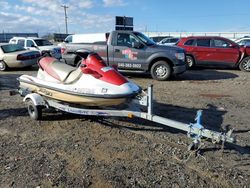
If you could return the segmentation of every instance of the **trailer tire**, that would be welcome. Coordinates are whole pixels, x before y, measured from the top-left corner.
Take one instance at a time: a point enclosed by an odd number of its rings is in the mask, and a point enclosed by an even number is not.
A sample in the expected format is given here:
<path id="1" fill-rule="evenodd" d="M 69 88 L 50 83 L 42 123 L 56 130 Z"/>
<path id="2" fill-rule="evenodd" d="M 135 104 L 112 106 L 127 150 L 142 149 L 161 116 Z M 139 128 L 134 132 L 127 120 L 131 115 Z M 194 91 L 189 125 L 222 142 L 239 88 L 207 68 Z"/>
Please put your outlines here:
<path id="1" fill-rule="evenodd" d="M 246 57 L 240 62 L 239 67 L 241 71 L 250 72 L 250 57 Z"/>
<path id="2" fill-rule="evenodd" d="M 163 60 L 159 61 L 158 61 L 152 65 L 150 72 L 153 79 L 155 79 L 159 81 L 164 81 L 170 78 L 172 71 L 172 70 L 169 64 L 165 61 L 161 61 Z"/>
<path id="3" fill-rule="evenodd" d="M 25 101 L 27 102 L 27 107 L 29 115 L 32 119 L 36 120 L 40 120 L 42 117 L 42 106 L 36 105 L 34 104 L 32 100 L 28 99 L 30 100 Z"/>

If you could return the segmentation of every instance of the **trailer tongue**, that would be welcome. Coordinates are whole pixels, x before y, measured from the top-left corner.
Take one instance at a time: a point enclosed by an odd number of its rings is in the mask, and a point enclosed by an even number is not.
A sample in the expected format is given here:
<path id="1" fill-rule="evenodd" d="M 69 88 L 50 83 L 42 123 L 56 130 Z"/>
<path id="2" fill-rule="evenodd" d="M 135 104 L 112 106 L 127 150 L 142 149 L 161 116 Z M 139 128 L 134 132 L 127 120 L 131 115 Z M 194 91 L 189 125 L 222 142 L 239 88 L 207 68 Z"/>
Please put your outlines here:
<path id="1" fill-rule="evenodd" d="M 28 110 L 30 117 L 37 120 L 42 118 L 42 108 L 48 108 L 52 107 L 59 110 L 70 113 L 82 115 L 93 116 L 118 117 L 126 117 L 131 118 L 135 117 L 145 119 L 149 121 L 161 124 L 164 126 L 166 126 L 181 130 L 186 132 L 188 136 L 192 139 L 192 143 L 189 145 L 189 149 L 194 149 L 199 147 L 203 138 L 209 138 L 214 143 L 226 142 L 230 143 L 234 143 L 236 141 L 232 134 L 232 129 L 226 133 L 218 132 L 207 129 L 202 125 L 202 110 L 198 110 L 195 119 L 195 123 L 191 123 L 187 124 L 166 118 L 159 116 L 153 114 L 153 86 L 149 86 L 146 94 L 146 91 L 143 95 L 132 101 L 128 104 L 128 108 L 124 110 L 112 109 L 97 109 L 81 108 L 73 106 L 71 104 L 58 101 L 46 98 L 36 93 L 31 93 L 26 90 L 19 90 L 20 96 L 25 96 L 24 99 L 28 106 Z M 146 113 L 140 110 L 142 106 L 147 107 Z"/>

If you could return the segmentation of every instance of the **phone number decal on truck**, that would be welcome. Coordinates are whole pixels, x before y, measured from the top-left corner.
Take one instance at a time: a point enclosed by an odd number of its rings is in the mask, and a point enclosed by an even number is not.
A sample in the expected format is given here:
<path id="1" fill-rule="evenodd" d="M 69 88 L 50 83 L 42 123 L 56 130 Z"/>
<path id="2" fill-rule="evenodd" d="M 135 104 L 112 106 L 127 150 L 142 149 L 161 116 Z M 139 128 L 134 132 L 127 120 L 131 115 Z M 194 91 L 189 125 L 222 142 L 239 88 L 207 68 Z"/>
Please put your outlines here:
<path id="1" fill-rule="evenodd" d="M 124 63 L 118 63 L 118 67 L 131 68 L 141 68 L 142 65 L 140 64 Z"/>

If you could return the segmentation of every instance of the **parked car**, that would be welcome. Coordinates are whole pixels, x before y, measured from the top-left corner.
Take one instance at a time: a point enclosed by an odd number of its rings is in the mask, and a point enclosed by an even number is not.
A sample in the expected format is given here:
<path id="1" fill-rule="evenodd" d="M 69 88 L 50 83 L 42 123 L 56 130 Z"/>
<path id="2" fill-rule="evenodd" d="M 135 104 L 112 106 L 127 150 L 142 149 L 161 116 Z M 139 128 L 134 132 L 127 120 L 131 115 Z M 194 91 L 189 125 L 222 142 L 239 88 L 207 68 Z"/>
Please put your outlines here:
<path id="1" fill-rule="evenodd" d="M 10 39 L 9 43 L 14 44 L 18 44 L 26 49 L 32 50 L 39 51 L 42 56 L 51 56 L 56 58 L 59 59 L 61 58 L 61 48 L 52 44 L 52 43 L 45 39 L 34 37 L 14 37 Z"/>
<path id="2" fill-rule="evenodd" d="M 180 39 L 181 38 L 172 37 L 169 37 L 165 38 L 156 44 L 163 45 L 175 45 Z"/>
<path id="3" fill-rule="evenodd" d="M 40 57 L 40 53 L 36 51 L 32 51 L 24 49 L 24 48 L 19 45 L 15 44 L 0 44 L 0 71 L 3 71 L 9 68 L 20 67 L 24 67 L 31 66 L 37 63 L 38 58 Z"/>
<path id="4" fill-rule="evenodd" d="M 238 67 L 244 71 L 250 71 L 250 47 L 245 46 L 241 46 L 234 42 L 228 39 L 222 37 L 208 36 L 194 36 L 182 38 L 176 45 L 183 48 L 186 50 L 186 58 L 188 66 L 192 67 L 196 65 L 228 65 L 234 67 Z"/>
<path id="5" fill-rule="evenodd" d="M 162 40 L 167 37 L 170 37 L 168 36 L 154 36 L 149 38 L 154 41 L 156 43 L 160 42 Z"/>
<path id="6" fill-rule="evenodd" d="M 243 46 L 250 46 L 250 37 L 245 37 L 235 40 L 236 43 Z"/>
<path id="7" fill-rule="evenodd" d="M 88 42 L 79 44 L 69 43 L 65 43 L 62 47 L 63 52 L 62 57 L 66 62 L 68 64 L 75 66 L 79 65 L 81 58 L 74 52 L 87 50 L 96 52 L 103 58 L 108 65 L 112 66 L 116 66 L 119 71 L 122 72 L 150 73 L 152 77 L 157 80 L 165 80 L 169 79 L 171 75 L 180 74 L 186 71 L 185 52 L 183 49 L 175 46 L 162 46 L 158 45 L 143 34 L 139 32 L 133 31 L 113 31 L 108 34 L 103 33 L 103 40 L 107 40 L 105 36 L 109 36 L 107 41 L 100 41 L 91 43 Z"/>

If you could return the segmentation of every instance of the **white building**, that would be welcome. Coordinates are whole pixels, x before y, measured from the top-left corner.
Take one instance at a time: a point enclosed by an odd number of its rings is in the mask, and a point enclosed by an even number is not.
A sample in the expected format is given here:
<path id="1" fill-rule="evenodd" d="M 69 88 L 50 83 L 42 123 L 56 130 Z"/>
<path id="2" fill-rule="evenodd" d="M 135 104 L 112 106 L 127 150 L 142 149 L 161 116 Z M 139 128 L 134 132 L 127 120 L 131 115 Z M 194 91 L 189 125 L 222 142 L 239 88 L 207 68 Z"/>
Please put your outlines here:
<path id="1" fill-rule="evenodd" d="M 151 37 L 164 36 L 181 37 L 194 36 L 219 36 L 231 39 L 232 40 L 233 40 L 244 37 L 245 36 L 250 36 L 250 31 L 248 32 L 144 32 L 147 36 Z"/>

